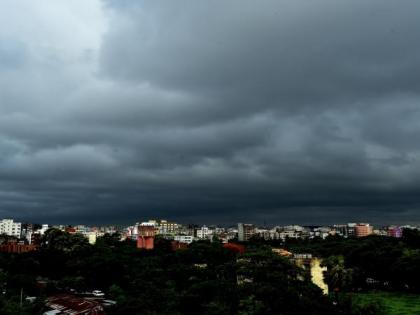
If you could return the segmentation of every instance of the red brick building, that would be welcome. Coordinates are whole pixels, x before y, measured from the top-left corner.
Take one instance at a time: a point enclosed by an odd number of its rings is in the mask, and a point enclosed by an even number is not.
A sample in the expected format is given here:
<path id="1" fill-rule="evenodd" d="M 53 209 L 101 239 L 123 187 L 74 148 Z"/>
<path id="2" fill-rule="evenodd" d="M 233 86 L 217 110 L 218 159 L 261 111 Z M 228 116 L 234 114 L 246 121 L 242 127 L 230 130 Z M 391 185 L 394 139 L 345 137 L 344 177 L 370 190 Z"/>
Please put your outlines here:
<path id="1" fill-rule="evenodd" d="M 11 242 L 9 243 L 0 245 L 0 252 L 14 253 L 21 254 L 19 253 L 24 253 L 36 250 L 38 249 L 38 246 L 34 245 L 18 244 L 20 243 L 15 242 Z"/>
<path id="2" fill-rule="evenodd" d="M 65 232 L 71 234 L 75 234 L 77 232 L 75 228 L 73 227 L 66 227 L 65 230 Z"/>
<path id="3" fill-rule="evenodd" d="M 140 249 L 147 249 L 149 250 L 154 248 L 155 227 L 151 225 L 141 225 L 138 227 L 137 248 Z"/>

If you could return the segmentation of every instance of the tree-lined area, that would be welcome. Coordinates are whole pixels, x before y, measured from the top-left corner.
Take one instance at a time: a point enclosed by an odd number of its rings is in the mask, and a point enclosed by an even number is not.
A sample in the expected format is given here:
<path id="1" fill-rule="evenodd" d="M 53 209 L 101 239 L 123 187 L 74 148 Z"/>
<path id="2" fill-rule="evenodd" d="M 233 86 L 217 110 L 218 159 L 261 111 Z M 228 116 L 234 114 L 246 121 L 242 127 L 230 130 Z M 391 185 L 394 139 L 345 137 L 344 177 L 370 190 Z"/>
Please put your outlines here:
<path id="1" fill-rule="evenodd" d="M 371 236 L 363 238 L 355 238 L 329 237 L 324 240 L 317 239 L 309 240 L 287 240 L 286 247 L 294 252 L 308 252 L 323 258 L 330 271 L 327 275 L 333 281 L 335 276 L 330 273 L 336 273 L 336 277 L 342 278 L 335 284 L 331 284 L 334 290 L 355 291 L 374 289 L 380 289 L 389 291 L 402 292 L 420 293 L 420 250 L 420 232 L 416 230 L 405 229 L 402 238 L 398 238 L 378 236 Z"/>
<path id="2" fill-rule="evenodd" d="M 239 254 L 225 248 L 217 240 L 193 242 L 187 249 L 173 251 L 168 240 L 156 237 L 154 250 L 138 250 L 132 240 L 120 241 L 119 235 L 106 235 L 98 239 L 95 245 L 90 245 L 84 237 L 52 229 L 45 232 L 40 250 L 22 254 L 0 253 L 0 282 L 2 293 L 0 300 L 0 314 L 42 314 L 46 297 L 62 292 L 78 293 L 94 290 L 102 290 L 108 298 L 115 300 L 118 304 L 107 310 L 107 314 L 284 314 L 341 314 L 346 315 L 369 314 L 385 314 L 386 308 L 381 300 L 361 298 L 362 294 L 376 290 L 416 294 L 420 289 L 416 281 L 420 274 L 419 251 L 420 237 L 417 232 L 407 231 L 401 240 L 383 237 L 369 237 L 362 239 L 329 238 L 325 240 L 287 241 L 282 244 L 272 244 L 256 239 L 247 242 L 245 254 Z M 283 245 L 294 253 L 310 253 L 322 258 L 328 268 L 325 277 L 331 292 L 330 296 L 324 296 L 319 288 L 311 282 L 309 272 L 296 266 L 290 259 L 272 252 L 272 247 Z M 36 296 L 36 300 L 32 303 L 24 300 L 21 306 L 20 295 L 23 291 L 23 296 Z"/>

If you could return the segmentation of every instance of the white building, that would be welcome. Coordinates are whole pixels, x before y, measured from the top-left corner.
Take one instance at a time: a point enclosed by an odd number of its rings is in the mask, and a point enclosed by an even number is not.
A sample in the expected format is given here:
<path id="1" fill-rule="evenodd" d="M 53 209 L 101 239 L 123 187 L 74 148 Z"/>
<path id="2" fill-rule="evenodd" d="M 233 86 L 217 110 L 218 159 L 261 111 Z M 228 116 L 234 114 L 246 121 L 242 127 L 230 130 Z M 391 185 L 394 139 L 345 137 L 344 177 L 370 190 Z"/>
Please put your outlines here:
<path id="1" fill-rule="evenodd" d="M 186 243 L 189 244 L 193 242 L 193 236 L 187 235 L 175 235 L 174 238 L 175 241 L 178 241 L 182 243 Z"/>
<path id="2" fill-rule="evenodd" d="M 21 223 L 14 222 L 13 219 L 4 219 L 0 221 L 0 234 L 5 234 L 9 236 L 14 236 L 19 238 L 21 235 Z"/>
<path id="3" fill-rule="evenodd" d="M 302 226 L 296 225 L 290 225 L 286 226 L 282 227 L 282 229 L 285 231 L 289 231 L 302 232 L 306 229 Z"/>
<path id="4" fill-rule="evenodd" d="M 285 238 L 293 239 L 297 239 L 301 238 L 301 232 L 292 230 L 287 230 L 279 232 L 279 237 L 283 240 L 287 239 Z"/>
<path id="5" fill-rule="evenodd" d="M 213 234 L 213 230 L 204 225 L 205 226 L 203 226 L 197 230 L 197 238 L 202 239 L 212 239 Z"/>

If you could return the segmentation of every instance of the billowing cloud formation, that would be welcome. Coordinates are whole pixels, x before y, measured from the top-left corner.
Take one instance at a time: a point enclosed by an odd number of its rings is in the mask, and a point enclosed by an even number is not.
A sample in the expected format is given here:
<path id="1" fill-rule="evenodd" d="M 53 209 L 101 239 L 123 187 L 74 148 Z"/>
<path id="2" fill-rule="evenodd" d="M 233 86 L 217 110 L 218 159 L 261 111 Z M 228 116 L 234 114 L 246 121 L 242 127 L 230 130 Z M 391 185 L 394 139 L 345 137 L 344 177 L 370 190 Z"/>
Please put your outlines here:
<path id="1" fill-rule="evenodd" d="M 370 220 L 374 222 L 418 222 L 420 218 L 419 186 L 420 182 L 420 86 L 419 1 L 307 1 L 293 0 L 167 1 L 92 1 L 10 1 L 0 3 L 0 200 L 0 216 L 51 222 L 119 223 L 154 217 L 166 217 L 185 222 L 212 222 L 229 223 L 239 221 L 282 223 L 324 223 L 354 220 Z"/>

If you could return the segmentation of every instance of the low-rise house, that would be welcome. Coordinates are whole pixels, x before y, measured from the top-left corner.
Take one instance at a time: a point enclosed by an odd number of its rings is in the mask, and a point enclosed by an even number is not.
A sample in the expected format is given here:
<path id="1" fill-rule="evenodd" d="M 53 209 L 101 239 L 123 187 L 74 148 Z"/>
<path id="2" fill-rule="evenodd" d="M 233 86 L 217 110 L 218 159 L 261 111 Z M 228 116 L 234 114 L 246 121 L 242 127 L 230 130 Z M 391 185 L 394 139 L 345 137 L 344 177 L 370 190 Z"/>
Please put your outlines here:
<path id="1" fill-rule="evenodd" d="M 46 315 L 53 314 L 80 315 L 106 315 L 104 308 L 100 302 L 93 299 L 83 298 L 77 297 L 72 295 L 64 294 L 52 296 L 47 299 L 46 307 L 50 309 L 43 314 Z"/>
<path id="2" fill-rule="evenodd" d="M 8 242 L 10 243 L 0 245 L 0 252 L 15 253 L 19 254 L 22 253 L 26 253 L 32 251 L 34 251 L 38 249 L 38 246 L 31 244 L 22 244 L 15 241 Z"/>
<path id="3" fill-rule="evenodd" d="M 186 243 L 189 244 L 193 242 L 194 237 L 190 235 L 175 235 L 174 238 L 174 240 L 182 243 Z"/>

